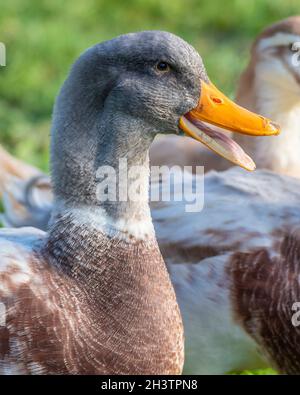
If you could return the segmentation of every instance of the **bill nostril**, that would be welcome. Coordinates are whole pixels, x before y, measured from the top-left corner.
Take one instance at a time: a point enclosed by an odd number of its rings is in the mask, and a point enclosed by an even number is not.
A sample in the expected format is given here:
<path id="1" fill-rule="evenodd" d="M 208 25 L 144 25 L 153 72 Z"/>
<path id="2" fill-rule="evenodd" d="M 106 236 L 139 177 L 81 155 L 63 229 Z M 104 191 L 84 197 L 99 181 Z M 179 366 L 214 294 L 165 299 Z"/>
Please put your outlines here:
<path id="1" fill-rule="evenodd" d="M 223 102 L 223 100 L 217 97 L 211 97 L 212 101 L 217 104 L 222 104 Z"/>

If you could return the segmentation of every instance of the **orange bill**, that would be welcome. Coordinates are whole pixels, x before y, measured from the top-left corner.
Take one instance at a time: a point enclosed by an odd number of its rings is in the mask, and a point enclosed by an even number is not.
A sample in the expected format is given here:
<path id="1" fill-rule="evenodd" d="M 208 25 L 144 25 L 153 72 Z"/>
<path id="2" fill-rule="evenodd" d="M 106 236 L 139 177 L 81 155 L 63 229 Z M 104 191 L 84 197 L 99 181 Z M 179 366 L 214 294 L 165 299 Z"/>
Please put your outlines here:
<path id="1" fill-rule="evenodd" d="M 255 165 L 253 161 L 242 149 L 237 143 L 219 129 L 220 128 L 252 136 L 268 136 L 277 135 L 281 132 L 279 126 L 263 116 L 253 113 L 239 106 L 229 99 L 212 84 L 201 81 L 201 95 L 197 107 L 180 118 L 179 126 L 187 135 L 201 142 L 218 154 L 238 165 L 248 170 L 255 170 Z M 213 125 L 218 126 L 218 129 L 211 126 Z"/>

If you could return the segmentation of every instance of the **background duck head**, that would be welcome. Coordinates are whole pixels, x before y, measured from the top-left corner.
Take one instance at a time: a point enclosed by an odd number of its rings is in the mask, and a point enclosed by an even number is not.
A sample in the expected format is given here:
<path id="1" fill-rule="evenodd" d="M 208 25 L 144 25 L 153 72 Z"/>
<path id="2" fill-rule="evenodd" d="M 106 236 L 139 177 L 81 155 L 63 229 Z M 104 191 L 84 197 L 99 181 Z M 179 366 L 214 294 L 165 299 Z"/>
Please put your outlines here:
<path id="1" fill-rule="evenodd" d="M 245 149 L 255 157 L 258 168 L 266 168 L 284 174 L 300 177 L 300 130 L 299 126 L 300 120 L 300 60 L 299 56 L 300 44 L 300 16 L 294 16 L 276 23 L 264 30 L 257 38 L 252 47 L 250 63 L 241 77 L 237 94 L 237 102 L 249 109 L 270 117 L 281 125 L 282 132 L 278 139 L 268 139 L 268 141 L 259 138 L 254 141 L 246 141 L 242 136 L 234 138 L 240 143 L 246 142 Z"/>

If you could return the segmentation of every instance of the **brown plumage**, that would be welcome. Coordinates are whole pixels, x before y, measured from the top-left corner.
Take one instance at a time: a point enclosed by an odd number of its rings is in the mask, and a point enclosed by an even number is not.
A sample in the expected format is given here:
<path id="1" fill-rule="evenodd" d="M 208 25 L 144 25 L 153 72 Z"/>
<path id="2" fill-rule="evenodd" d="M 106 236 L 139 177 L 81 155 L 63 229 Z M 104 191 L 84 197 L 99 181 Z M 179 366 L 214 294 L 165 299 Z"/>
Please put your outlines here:
<path id="1" fill-rule="evenodd" d="M 273 258 L 267 248 L 250 253 L 242 253 L 234 254 L 228 267 L 229 275 L 232 280 L 231 292 L 236 319 L 255 340 L 264 351 L 274 368 L 287 374 L 300 374 L 300 350 L 299 346 L 300 332 L 300 326 L 293 325 L 292 317 L 294 313 L 293 307 L 294 303 L 300 303 L 300 284 L 299 280 L 300 270 L 300 246 L 299 229 L 289 232 L 278 245 L 279 249 L 278 255 Z"/>
<path id="2" fill-rule="evenodd" d="M 264 368 L 271 365 L 282 373 L 300 374 L 300 328 L 293 325 L 292 318 L 295 313 L 292 308 L 295 302 L 300 302 L 299 228 L 300 220 L 300 182 L 295 178 L 277 175 L 271 172 L 258 170 L 252 174 L 246 173 L 236 167 L 224 172 L 209 172 L 205 178 L 205 188 L 204 210 L 199 213 L 184 213 L 184 203 L 176 202 L 152 203 L 152 213 L 159 245 L 169 270 L 183 317 L 186 340 L 186 352 L 185 371 L 189 373 L 223 374 L 229 371 Z"/>
<path id="3" fill-rule="evenodd" d="M 6 309 L 5 326 L 0 328 L 0 369 L 1 373 L 30 374 L 129 374 L 133 372 L 137 374 L 180 373 L 183 357 L 182 331 L 179 311 L 171 284 L 163 261 L 157 247 L 155 240 L 128 242 L 108 237 L 73 224 L 71 220 L 63 219 L 58 230 L 53 231 L 50 238 L 46 239 L 44 234 L 37 234 L 31 230 L 14 233 L 10 239 L 16 243 L 0 243 L 2 255 L 0 275 L 0 298 Z M 26 242 L 34 240 L 34 249 L 26 248 Z M 0 235 L 9 238 L 12 232 L 2 230 Z M 7 257 L 3 263 L 3 247 Z M 82 239 L 84 244 L 78 249 Z"/>
<path id="4" fill-rule="evenodd" d="M 185 372 L 190 373 L 202 373 L 217 374 L 246 369 L 264 368 L 271 365 L 285 373 L 299 373 L 298 362 L 290 365 L 299 354 L 298 345 L 300 336 L 299 328 L 292 325 L 293 303 L 300 301 L 299 264 L 299 256 L 298 252 L 300 244 L 297 229 L 300 222 L 300 182 L 294 178 L 280 176 L 268 171 L 260 171 L 250 174 L 236 168 L 221 173 L 211 172 L 205 176 L 205 206 L 201 213 L 186 213 L 184 207 L 185 202 L 154 202 L 150 206 L 160 249 L 167 264 L 185 324 L 186 350 Z M 289 351 L 293 348 L 293 354 Z"/>

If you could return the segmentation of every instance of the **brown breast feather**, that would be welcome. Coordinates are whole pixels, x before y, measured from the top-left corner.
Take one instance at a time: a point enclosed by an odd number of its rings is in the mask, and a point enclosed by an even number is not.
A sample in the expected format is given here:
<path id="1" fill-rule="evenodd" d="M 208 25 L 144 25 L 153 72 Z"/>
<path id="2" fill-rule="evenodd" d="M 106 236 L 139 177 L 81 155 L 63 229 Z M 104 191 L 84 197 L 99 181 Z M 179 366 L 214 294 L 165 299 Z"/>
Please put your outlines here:
<path id="1" fill-rule="evenodd" d="M 46 243 L 41 252 L 40 248 L 33 252 L 19 251 L 27 266 L 22 268 L 14 267 L 13 261 L 19 261 L 16 252 L 6 259 L 7 265 L 6 269 L 2 274 L 2 278 L 8 286 L 0 295 L 0 300 L 6 307 L 6 324 L 0 329 L 0 371 L 25 374 L 32 373 L 59 374 L 177 374 L 181 373 L 183 362 L 183 333 L 181 320 L 174 292 L 155 240 L 128 243 L 121 240 L 113 240 L 98 234 L 94 234 L 87 238 L 87 230 L 68 224 L 64 230 L 65 234 L 58 232 L 52 235 L 51 240 Z M 11 280 L 14 274 L 21 274 L 24 281 L 17 283 Z M 24 274 L 24 270 L 31 274 L 28 279 Z M 84 234 L 84 241 L 77 238 Z M 79 251 L 78 245 L 83 246 Z"/>
<path id="2" fill-rule="evenodd" d="M 292 317 L 294 313 L 292 307 L 295 302 L 300 302 L 300 286 L 299 282 L 300 266 L 300 230 L 298 229 L 286 235 L 282 241 L 279 254 L 271 258 L 269 252 L 264 249 L 251 253 L 238 253 L 234 254 L 228 266 L 228 271 L 232 280 L 232 287 L 231 292 L 236 318 L 244 327 L 249 334 L 256 340 L 275 368 L 286 374 L 300 374 L 300 327 L 292 325 Z"/>

